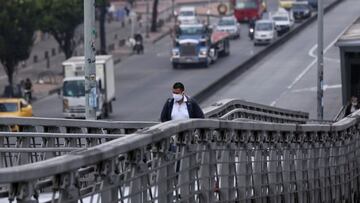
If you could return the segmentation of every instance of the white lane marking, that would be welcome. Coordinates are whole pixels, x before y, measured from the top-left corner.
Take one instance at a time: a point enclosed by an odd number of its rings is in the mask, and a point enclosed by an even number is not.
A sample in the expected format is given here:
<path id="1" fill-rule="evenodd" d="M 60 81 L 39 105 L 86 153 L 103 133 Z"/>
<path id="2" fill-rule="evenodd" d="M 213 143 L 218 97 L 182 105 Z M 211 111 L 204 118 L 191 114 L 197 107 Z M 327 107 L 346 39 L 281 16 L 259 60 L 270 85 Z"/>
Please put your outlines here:
<path id="1" fill-rule="evenodd" d="M 314 60 L 302 71 L 288 87 L 288 89 L 290 89 L 295 86 L 295 84 L 302 79 L 307 72 L 312 68 L 315 63 L 317 63 L 317 56 L 314 55 L 314 52 L 317 47 L 317 44 L 316 44 L 309 50 L 308 54 L 313 57 L 314 57 Z M 324 49 L 323 54 L 324 54 L 335 44 L 338 39 L 343 33 L 342 31 L 341 33 Z"/>
<path id="2" fill-rule="evenodd" d="M 279 99 L 289 90 L 294 87 L 297 82 L 306 74 L 317 61 L 317 57 L 314 53 L 317 47 L 317 44 L 316 44 L 309 50 L 308 55 L 309 55 L 315 59 L 298 75 L 295 79 L 279 97 L 270 104 L 271 106 L 275 106 Z M 352 21 L 348 26 L 347 26 L 340 32 L 338 36 L 336 36 L 334 40 L 324 49 L 324 54 L 328 51 L 345 32 L 353 23 Z M 337 60 L 336 62 L 338 62 Z"/>
<path id="3" fill-rule="evenodd" d="M 311 88 L 307 88 L 292 90 L 291 92 L 295 93 L 304 92 L 313 92 L 317 91 L 317 87 L 309 87 Z M 342 85 L 341 84 L 337 84 L 335 85 L 324 85 L 324 91 L 328 90 L 329 89 L 337 89 L 342 87 Z"/>

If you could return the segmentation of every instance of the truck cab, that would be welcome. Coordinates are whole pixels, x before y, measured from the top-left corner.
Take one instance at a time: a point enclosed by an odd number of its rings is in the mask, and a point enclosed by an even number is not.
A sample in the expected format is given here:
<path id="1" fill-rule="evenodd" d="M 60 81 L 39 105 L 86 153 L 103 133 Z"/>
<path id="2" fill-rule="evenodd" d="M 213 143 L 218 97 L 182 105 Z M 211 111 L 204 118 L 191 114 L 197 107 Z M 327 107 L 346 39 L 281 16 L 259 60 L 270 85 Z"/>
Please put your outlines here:
<path id="1" fill-rule="evenodd" d="M 171 51 L 171 57 L 170 59 L 174 68 L 176 68 L 180 65 L 191 64 L 199 64 L 208 67 L 210 63 L 214 63 L 217 59 L 218 53 L 226 53 L 223 55 L 228 55 L 230 50 L 229 47 L 229 34 L 226 32 L 213 32 L 210 28 L 205 25 L 201 24 L 181 24 L 174 40 L 174 45 Z"/>
<path id="2" fill-rule="evenodd" d="M 63 105 L 63 115 L 67 118 L 85 118 L 85 76 L 84 57 L 72 57 L 62 63 L 64 70 L 64 77 L 62 85 L 61 97 Z M 96 79 L 97 85 L 96 90 L 92 91 L 93 97 L 93 104 L 96 105 L 96 117 L 107 117 L 112 111 L 112 101 L 115 100 L 115 81 L 113 60 L 111 55 L 105 55 L 103 56 L 96 56 L 95 69 L 96 67 Z"/>

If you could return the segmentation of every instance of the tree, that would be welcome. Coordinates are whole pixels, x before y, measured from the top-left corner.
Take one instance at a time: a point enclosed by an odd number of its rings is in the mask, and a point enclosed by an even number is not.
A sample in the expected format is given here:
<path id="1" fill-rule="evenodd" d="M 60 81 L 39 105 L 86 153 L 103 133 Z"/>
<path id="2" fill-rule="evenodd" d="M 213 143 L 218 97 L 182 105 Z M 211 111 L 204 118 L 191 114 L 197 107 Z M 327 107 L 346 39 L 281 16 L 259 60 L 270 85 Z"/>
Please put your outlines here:
<path id="1" fill-rule="evenodd" d="M 83 0 L 38 0 L 39 12 L 42 19 L 39 24 L 39 26 L 42 31 L 50 33 L 55 39 L 58 43 L 62 51 L 64 52 L 66 59 L 71 57 L 77 45 L 75 37 L 76 30 L 83 22 L 83 14 L 84 16 L 83 7 Z"/>
<path id="2" fill-rule="evenodd" d="M 99 27 L 100 45 L 100 54 L 107 54 L 106 47 L 106 42 L 105 25 L 107 10 L 107 6 L 108 8 L 109 4 L 107 0 L 97 0 L 96 3 L 97 7 L 99 10 Z"/>
<path id="3" fill-rule="evenodd" d="M 151 28 L 151 32 L 156 32 L 157 30 L 157 25 L 158 9 L 158 0 L 154 0 L 153 3 L 152 18 Z"/>
<path id="4" fill-rule="evenodd" d="M 36 29 L 36 8 L 33 0 L 0 0 L 0 57 L 0 61 L 4 67 L 6 73 L 8 78 L 9 85 L 13 87 L 13 74 L 17 65 L 21 61 L 28 59 L 31 52 L 32 47 L 34 40 L 34 33 Z"/>

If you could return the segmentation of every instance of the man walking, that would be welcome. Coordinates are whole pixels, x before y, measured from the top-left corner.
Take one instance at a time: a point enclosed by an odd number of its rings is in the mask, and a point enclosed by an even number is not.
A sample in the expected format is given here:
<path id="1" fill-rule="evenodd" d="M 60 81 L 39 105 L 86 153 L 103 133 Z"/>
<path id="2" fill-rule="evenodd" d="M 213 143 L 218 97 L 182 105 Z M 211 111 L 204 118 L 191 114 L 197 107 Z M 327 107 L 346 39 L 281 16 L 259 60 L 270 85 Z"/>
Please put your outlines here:
<path id="1" fill-rule="evenodd" d="M 161 122 L 164 122 L 172 120 L 177 120 L 193 118 L 204 118 L 204 114 L 200 107 L 199 106 L 194 100 L 190 98 L 184 93 L 185 89 L 184 85 L 180 82 L 176 82 L 173 86 L 172 90 L 173 98 L 169 98 L 164 105 L 164 106 L 161 113 Z"/>

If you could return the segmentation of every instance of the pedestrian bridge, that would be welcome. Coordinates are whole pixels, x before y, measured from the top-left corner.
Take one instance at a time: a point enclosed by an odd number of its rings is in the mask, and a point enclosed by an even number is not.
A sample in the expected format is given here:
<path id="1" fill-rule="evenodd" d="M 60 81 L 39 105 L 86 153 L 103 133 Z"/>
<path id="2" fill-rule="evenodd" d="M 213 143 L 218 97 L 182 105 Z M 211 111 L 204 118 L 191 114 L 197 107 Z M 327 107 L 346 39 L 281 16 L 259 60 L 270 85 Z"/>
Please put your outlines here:
<path id="1" fill-rule="evenodd" d="M 150 122 L 127 122 L 91 121 L 33 118 L 0 118 L 0 202 L 14 201 L 19 202 L 129 202 L 133 203 L 144 202 L 323 202 L 359 202 L 360 167 L 359 112 L 338 121 L 310 121 L 307 113 L 286 110 L 238 100 L 222 100 L 205 109 L 207 119 L 195 119 L 162 123 Z"/>

